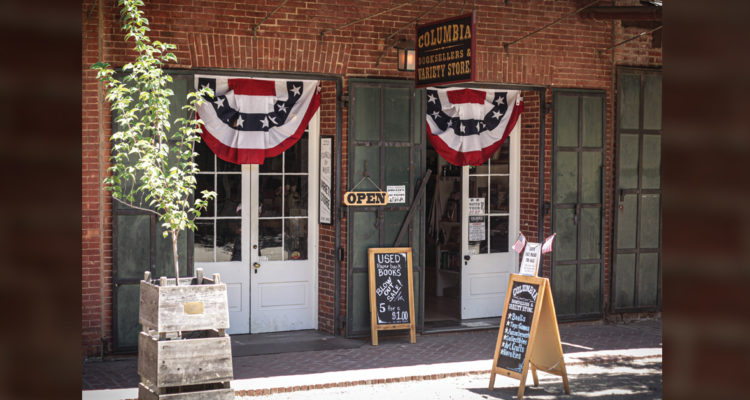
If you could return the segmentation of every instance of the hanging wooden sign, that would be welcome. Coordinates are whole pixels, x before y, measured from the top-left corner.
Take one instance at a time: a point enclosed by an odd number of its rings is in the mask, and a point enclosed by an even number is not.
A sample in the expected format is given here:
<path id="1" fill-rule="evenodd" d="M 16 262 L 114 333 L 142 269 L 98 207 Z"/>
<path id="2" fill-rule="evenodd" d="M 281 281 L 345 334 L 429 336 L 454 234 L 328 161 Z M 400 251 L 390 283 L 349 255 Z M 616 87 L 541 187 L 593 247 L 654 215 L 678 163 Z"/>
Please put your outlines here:
<path id="1" fill-rule="evenodd" d="M 415 87 L 419 87 L 443 85 L 476 80 L 475 50 L 476 46 L 476 13 L 474 12 L 417 26 L 415 77 Z"/>
<path id="2" fill-rule="evenodd" d="M 389 201 L 389 196 L 387 192 L 383 191 L 366 191 L 356 192 L 352 191 L 344 193 L 344 204 L 348 206 L 378 206 L 387 205 Z"/>
<path id="3" fill-rule="evenodd" d="M 491 370 L 489 389 L 494 390 L 495 375 L 499 374 L 521 380 L 517 396 L 519 400 L 523 399 L 527 374 L 530 367 L 535 387 L 538 386 L 537 370 L 561 376 L 566 394 L 570 394 L 567 375 L 549 280 L 544 278 L 511 274 L 507 290 L 506 298 Z"/>
<path id="4" fill-rule="evenodd" d="M 412 249 L 408 247 L 396 247 L 394 248 L 368 248 L 368 255 L 371 323 L 372 346 L 378 346 L 378 331 L 384 330 L 410 329 L 410 343 L 416 343 L 416 335 L 414 314 L 412 264 Z"/>

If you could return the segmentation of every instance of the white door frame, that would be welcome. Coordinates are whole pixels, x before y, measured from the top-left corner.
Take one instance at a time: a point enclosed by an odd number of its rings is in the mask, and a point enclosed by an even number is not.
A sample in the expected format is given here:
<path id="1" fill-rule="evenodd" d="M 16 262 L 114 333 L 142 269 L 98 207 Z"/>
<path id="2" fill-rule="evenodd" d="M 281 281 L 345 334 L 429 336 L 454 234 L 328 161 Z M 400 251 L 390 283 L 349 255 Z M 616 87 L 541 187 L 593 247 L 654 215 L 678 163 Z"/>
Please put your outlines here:
<path id="1" fill-rule="evenodd" d="M 469 166 L 462 167 L 462 182 L 461 245 L 461 319 L 496 317 L 501 315 L 510 273 L 517 273 L 519 260 L 517 254 L 511 249 L 520 231 L 520 159 L 521 121 L 520 117 L 510 134 L 509 169 L 508 246 L 508 253 L 493 253 L 478 255 L 469 253 L 468 229 L 469 213 L 468 199 L 469 195 Z M 485 204 L 485 210 L 489 211 L 489 204 Z M 502 215 L 505 213 L 493 213 L 493 215 Z M 472 289 L 478 294 L 472 295 Z M 467 255 L 470 259 L 466 260 Z"/>

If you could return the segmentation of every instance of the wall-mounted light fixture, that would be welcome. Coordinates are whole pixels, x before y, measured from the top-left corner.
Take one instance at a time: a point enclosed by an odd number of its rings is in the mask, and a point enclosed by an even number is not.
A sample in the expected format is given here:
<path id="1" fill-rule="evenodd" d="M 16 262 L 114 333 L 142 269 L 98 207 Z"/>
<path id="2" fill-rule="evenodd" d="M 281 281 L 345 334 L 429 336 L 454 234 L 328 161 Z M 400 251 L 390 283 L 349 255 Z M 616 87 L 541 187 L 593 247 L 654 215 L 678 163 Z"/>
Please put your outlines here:
<path id="1" fill-rule="evenodd" d="M 415 41 L 411 40 L 401 39 L 394 45 L 398 52 L 398 59 L 397 57 L 399 71 L 415 71 L 415 61 L 416 56 L 415 45 Z"/>

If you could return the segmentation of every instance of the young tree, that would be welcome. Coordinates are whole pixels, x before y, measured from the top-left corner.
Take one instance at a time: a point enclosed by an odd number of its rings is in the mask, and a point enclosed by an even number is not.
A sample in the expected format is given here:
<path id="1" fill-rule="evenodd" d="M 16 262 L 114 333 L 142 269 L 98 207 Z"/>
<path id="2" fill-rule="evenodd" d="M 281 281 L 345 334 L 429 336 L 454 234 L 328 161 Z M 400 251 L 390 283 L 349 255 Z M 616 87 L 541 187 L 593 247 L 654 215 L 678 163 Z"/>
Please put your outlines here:
<path id="1" fill-rule="evenodd" d="M 176 49 L 175 45 L 150 40 L 146 34 L 149 30 L 149 24 L 139 7 L 144 5 L 143 0 L 119 0 L 125 40 L 133 40 L 138 55 L 134 62 L 126 64 L 122 69 L 125 74 L 121 81 L 115 77 L 115 71 L 108 63 L 98 62 L 90 67 L 97 71 L 97 78 L 107 86 L 106 100 L 110 102 L 116 123 L 116 131 L 111 135 L 112 148 L 110 174 L 104 181 L 105 186 L 116 200 L 131 207 L 151 212 L 158 215 L 164 229 L 164 237 L 171 236 L 176 281 L 179 286 L 179 271 L 177 246 L 179 233 L 187 228 L 196 230 L 195 219 L 215 196 L 215 192 L 203 191 L 201 197 L 195 196 L 197 165 L 194 160 L 197 155 L 194 151 L 194 145 L 200 141 L 200 120 L 195 117 L 197 106 L 204 101 L 203 96 L 214 96 L 210 88 L 188 93 L 185 109 L 189 118 L 177 118 L 170 123 L 170 98 L 174 93 L 167 85 L 172 82 L 172 77 L 164 73 L 162 66 L 169 62 L 176 62 L 177 57 L 170 51 Z"/>

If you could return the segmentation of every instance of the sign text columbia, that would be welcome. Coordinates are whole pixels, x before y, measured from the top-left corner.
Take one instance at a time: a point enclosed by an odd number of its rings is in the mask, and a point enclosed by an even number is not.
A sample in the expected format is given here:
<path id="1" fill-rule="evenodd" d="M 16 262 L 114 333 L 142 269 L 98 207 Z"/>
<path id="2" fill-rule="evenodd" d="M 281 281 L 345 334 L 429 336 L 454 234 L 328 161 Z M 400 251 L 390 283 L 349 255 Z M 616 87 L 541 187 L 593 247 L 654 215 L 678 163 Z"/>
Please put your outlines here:
<path id="1" fill-rule="evenodd" d="M 441 85 L 460 82 L 471 81 L 475 79 L 475 68 L 473 60 L 475 44 L 475 14 L 471 13 L 456 17 L 423 25 L 417 26 L 416 55 L 416 87 Z"/>

